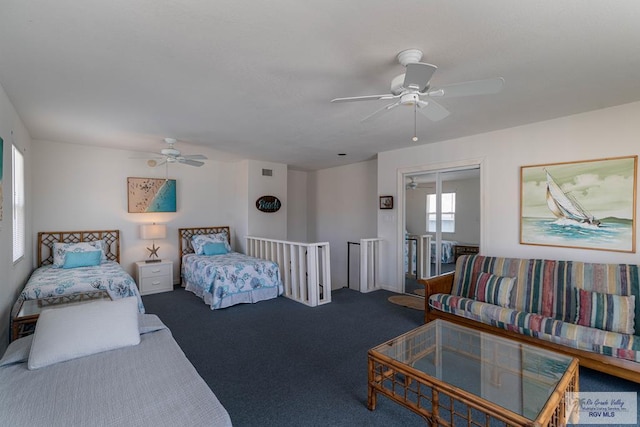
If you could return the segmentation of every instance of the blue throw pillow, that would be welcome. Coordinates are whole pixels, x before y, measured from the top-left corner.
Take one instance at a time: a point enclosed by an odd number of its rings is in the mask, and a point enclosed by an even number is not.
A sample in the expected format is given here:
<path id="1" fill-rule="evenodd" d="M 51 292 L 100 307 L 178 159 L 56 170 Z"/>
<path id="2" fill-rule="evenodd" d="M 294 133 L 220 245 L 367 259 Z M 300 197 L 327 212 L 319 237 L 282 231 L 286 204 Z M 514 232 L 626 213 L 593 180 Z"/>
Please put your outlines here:
<path id="1" fill-rule="evenodd" d="M 206 243 L 203 248 L 204 252 L 204 254 L 209 256 L 212 255 L 219 255 L 228 253 L 228 251 L 224 243 L 220 242 L 209 242 L 211 243 Z"/>
<path id="2" fill-rule="evenodd" d="M 68 252 L 65 254 L 65 258 L 63 266 L 64 269 L 76 268 L 78 267 L 97 266 L 101 264 L 102 251 L 87 251 L 85 252 Z"/>

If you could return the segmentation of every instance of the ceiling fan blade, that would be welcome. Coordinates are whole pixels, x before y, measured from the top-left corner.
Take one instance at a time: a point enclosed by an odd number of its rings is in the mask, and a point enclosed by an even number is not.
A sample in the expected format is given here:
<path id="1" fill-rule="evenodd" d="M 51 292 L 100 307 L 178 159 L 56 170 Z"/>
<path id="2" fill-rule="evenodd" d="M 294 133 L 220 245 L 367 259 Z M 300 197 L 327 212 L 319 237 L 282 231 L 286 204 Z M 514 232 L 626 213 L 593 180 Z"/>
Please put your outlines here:
<path id="1" fill-rule="evenodd" d="M 178 162 L 192 166 L 200 167 L 200 166 L 204 165 L 204 162 L 193 160 L 182 158 L 183 159 L 178 159 Z"/>
<path id="2" fill-rule="evenodd" d="M 435 90 L 430 91 L 426 94 L 431 97 L 445 97 L 449 98 L 458 97 L 489 94 L 497 93 L 501 91 L 504 85 L 504 79 L 501 77 L 488 79 L 471 81 L 448 85 L 443 86 Z"/>
<path id="3" fill-rule="evenodd" d="M 447 117 L 450 113 L 448 110 L 439 104 L 432 100 L 426 101 L 418 101 L 417 105 L 420 112 L 429 119 L 433 121 L 438 121 L 443 119 Z"/>
<path id="4" fill-rule="evenodd" d="M 361 120 L 363 123 L 374 119 L 386 112 L 400 105 L 400 101 L 386 105 L 383 107 L 375 111 Z"/>
<path id="5" fill-rule="evenodd" d="M 358 101 L 369 100 L 380 100 L 393 99 L 399 97 L 392 94 L 384 94 L 382 95 L 375 95 L 361 96 L 353 97 L 335 98 L 330 101 L 331 103 L 346 102 Z"/>
<path id="6" fill-rule="evenodd" d="M 165 159 L 160 162 L 158 162 L 155 166 L 155 167 L 160 166 L 166 163 L 167 163 L 166 157 Z"/>
<path id="7" fill-rule="evenodd" d="M 205 160 L 209 159 L 204 155 L 198 154 L 194 155 L 186 155 L 182 156 L 186 159 L 195 160 Z"/>
<path id="8" fill-rule="evenodd" d="M 427 87 L 430 80 L 437 68 L 437 67 L 431 64 L 423 63 L 417 62 L 419 63 L 411 63 L 407 64 L 403 87 L 407 89 L 414 89 L 420 92 L 424 91 Z"/>

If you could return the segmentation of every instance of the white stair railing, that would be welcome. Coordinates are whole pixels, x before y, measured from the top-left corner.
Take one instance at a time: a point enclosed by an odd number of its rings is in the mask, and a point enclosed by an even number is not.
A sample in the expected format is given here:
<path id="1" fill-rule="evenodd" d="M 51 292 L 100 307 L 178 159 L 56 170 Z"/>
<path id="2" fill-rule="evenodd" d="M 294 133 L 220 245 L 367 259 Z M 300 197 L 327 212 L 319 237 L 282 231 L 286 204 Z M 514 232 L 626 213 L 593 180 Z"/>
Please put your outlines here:
<path id="1" fill-rule="evenodd" d="M 331 302 L 331 287 L 330 250 L 328 242 L 316 243 L 302 243 L 247 236 L 247 254 L 259 258 L 271 260 L 278 264 L 284 289 L 284 296 L 309 306 L 313 307 Z"/>
<path id="2" fill-rule="evenodd" d="M 383 239 L 375 238 L 370 238 L 366 239 L 360 239 L 360 292 L 365 293 L 380 289 L 378 284 L 379 272 L 380 243 Z"/>

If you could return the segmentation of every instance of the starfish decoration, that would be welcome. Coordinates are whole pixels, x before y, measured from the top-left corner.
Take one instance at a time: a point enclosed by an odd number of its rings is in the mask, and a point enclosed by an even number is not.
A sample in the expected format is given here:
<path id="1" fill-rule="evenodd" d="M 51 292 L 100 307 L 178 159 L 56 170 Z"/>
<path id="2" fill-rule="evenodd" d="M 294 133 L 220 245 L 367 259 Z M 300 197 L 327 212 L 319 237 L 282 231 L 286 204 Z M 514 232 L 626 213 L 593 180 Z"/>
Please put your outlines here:
<path id="1" fill-rule="evenodd" d="M 157 258 L 159 257 L 157 252 L 161 248 L 155 246 L 155 244 L 154 242 L 151 248 L 147 247 L 146 249 L 150 252 L 149 258 Z"/>

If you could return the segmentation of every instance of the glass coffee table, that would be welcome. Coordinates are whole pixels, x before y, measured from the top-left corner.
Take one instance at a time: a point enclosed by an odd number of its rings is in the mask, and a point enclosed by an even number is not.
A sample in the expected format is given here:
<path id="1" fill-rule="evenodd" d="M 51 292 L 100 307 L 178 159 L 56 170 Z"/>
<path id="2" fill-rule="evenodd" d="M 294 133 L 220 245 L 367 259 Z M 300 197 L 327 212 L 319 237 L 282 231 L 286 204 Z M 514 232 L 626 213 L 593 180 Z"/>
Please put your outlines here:
<path id="1" fill-rule="evenodd" d="M 22 301 L 16 315 L 12 320 L 12 341 L 30 334 L 34 332 L 37 320 L 42 310 L 46 308 L 63 306 L 76 304 L 80 304 L 97 300 L 111 300 L 109 294 L 105 291 L 89 291 L 51 297 Z"/>
<path id="2" fill-rule="evenodd" d="M 526 425 L 565 426 L 565 392 L 578 392 L 578 359 L 454 324 L 438 319 L 371 349 L 368 355 L 368 409 L 375 410 L 377 394 L 381 394 L 421 415 L 431 426 L 472 425 L 481 426 L 505 425 L 522 426 Z"/>

